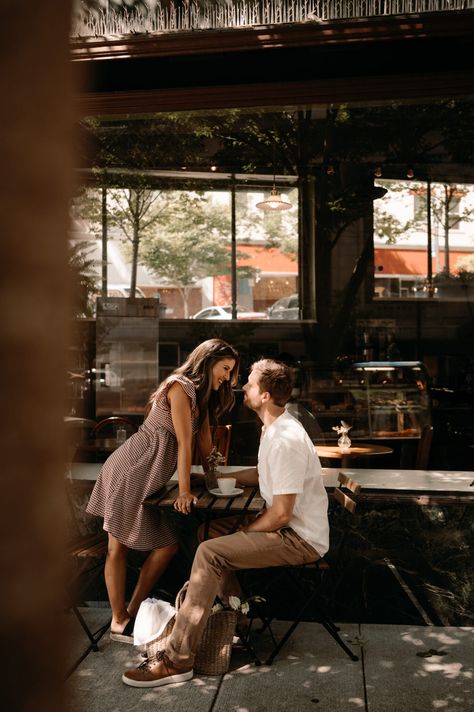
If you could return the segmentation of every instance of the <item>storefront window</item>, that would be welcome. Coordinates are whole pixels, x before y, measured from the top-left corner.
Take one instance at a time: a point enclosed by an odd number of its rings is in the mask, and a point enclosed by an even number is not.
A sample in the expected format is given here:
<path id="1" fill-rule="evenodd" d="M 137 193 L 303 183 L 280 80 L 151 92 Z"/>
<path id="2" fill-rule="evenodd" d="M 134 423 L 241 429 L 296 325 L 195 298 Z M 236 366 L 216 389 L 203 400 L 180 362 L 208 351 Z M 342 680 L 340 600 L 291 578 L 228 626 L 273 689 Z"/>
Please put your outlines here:
<path id="1" fill-rule="evenodd" d="M 258 162 L 249 158 L 247 149 L 239 159 L 245 166 L 235 166 L 235 159 L 241 153 L 235 146 L 239 135 L 232 114 L 228 120 L 230 139 L 217 134 L 210 119 L 187 115 L 181 123 L 173 116 L 164 115 L 134 121 L 84 120 L 81 127 L 88 152 L 80 178 L 82 186 L 74 205 L 75 239 L 87 240 L 89 258 L 95 262 L 98 292 L 104 296 L 159 297 L 162 305 L 161 315 L 168 318 L 191 318 L 216 320 L 245 319 L 269 319 L 269 309 L 279 300 L 295 294 L 298 289 L 298 191 L 295 176 L 274 176 L 281 194 L 291 207 L 283 212 L 268 213 L 255 207 L 271 192 L 272 176 L 254 173 Z M 235 154 L 231 168 L 248 169 L 249 173 L 228 171 L 229 165 L 219 167 L 226 151 Z M 263 162 L 271 161 L 269 147 L 254 128 L 256 146 L 262 141 Z M 180 132 L 180 141 L 176 140 L 176 131 Z"/>

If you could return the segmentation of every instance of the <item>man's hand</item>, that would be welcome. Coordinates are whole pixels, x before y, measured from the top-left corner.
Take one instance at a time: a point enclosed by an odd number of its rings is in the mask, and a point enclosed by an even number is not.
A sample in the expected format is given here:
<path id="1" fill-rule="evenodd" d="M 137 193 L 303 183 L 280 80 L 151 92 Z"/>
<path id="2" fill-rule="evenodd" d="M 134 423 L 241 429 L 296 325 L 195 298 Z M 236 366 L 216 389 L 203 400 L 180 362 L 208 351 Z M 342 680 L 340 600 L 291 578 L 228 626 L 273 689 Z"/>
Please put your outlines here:
<path id="1" fill-rule="evenodd" d="M 291 519 L 293 512 L 296 496 L 296 494 L 287 494 L 283 495 L 276 495 L 273 497 L 272 506 L 267 509 L 251 523 L 246 527 L 241 530 L 250 532 L 252 531 L 267 532 L 275 531 L 287 525 Z"/>

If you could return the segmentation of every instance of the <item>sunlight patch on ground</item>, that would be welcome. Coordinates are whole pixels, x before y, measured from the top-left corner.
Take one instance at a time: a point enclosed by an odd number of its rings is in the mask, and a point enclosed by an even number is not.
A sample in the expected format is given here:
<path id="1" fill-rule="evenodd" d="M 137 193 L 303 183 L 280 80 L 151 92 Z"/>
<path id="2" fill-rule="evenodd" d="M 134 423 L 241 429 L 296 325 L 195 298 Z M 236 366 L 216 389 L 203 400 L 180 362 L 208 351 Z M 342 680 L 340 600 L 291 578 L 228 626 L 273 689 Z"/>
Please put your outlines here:
<path id="1" fill-rule="evenodd" d="M 360 698 L 349 698 L 348 702 L 360 708 L 361 708 L 365 706 L 364 700 Z"/>
<path id="2" fill-rule="evenodd" d="M 443 631 L 433 632 L 429 633 L 427 637 L 428 637 L 446 645 L 460 645 L 460 640 L 454 636 L 447 633 Z"/>
<path id="3" fill-rule="evenodd" d="M 470 678 L 472 677 L 471 673 L 467 672 L 462 672 L 463 665 L 460 663 L 448 663 L 436 662 L 425 662 L 424 669 L 429 673 L 441 672 L 450 679 L 454 679 L 461 676 Z"/>
<path id="4" fill-rule="evenodd" d="M 403 641 L 411 643 L 416 646 L 421 646 L 425 645 L 425 641 L 419 637 L 415 637 L 412 632 L 409 632 L 401 634 L 401 638 Z"/>

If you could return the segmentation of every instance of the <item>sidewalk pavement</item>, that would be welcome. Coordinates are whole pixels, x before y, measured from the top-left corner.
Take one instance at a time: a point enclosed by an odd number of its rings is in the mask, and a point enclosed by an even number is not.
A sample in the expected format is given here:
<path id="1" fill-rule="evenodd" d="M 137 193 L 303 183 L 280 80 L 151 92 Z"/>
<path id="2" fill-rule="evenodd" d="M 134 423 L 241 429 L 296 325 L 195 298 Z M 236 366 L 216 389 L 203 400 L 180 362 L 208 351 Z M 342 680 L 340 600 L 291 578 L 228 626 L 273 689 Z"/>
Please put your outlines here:
<path id="1" fill-rule="evenodd" d="M 139 652 L 131 646 L 110 641 L 107 632 L 99 644 L 99 652 L 90 652 L 67 681 L 70 712 L 182 712 L 318 712 L 345 712 L 360 710 L 364 712 L 467 712 L 474 709 L 474 628 L 426 627 L 404 625 L 342 624 L 342 633 L 359 657 L 359 662 L 352 662 L 318 623 L 302 623 L 271 666 L 254 666 L 244 649 L 236 646 L 233 651 L 230 670 L 226 675 L 212 677 L 196 676 L 190 681 L 157 688 L 134 688 L 124 685 L 121 680 L 123 670 L 144 661 Z M 72 614 L 67 614 L 71 630 L 71 665 L 86 647 L 86 638 Z M 82 608 L 82 612 L 93 629 L 99 628 L 111 613 L 107 608 Z M 269 645 L 265 635 L 256 636 L 254 645 L 263 656 Z M 284 629 L 285 624 L 275 623 L 275 630 Z"/>

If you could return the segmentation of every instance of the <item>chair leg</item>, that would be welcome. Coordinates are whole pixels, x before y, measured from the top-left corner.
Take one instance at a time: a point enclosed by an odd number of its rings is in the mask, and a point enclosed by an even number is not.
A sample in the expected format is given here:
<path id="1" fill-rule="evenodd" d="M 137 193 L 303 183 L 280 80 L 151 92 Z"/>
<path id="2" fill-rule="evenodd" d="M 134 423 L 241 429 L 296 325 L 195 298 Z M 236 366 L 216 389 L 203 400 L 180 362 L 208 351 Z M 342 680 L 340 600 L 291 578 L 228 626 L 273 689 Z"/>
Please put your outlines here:
<path id="1" fill-rule="evenodd" d="M 249 625 L 248 629 L 244 636 L 238 633 L 239 640 L 242 644 L 252 659 L 256 666 L 260 666 L 262 663 L 261 659 L 258 656 L 253 646 L 250 641 L 250 636 L 252 624 L 254 619 L 252 618 Z"/>
<path id="2" fill-rule="evenodd" d="M 330 619 L 322 618 L 319 622 L 344 651 L 352 661 L 358 661 L 359 657 L 351 650 L 340 636 L 338 632 L 340 630 Z M 287 630 L 284 635 L 279 641 L 270 655 L 265 661 L 265 665 L 271 665 L 278 654 L 284 645 L 291 636 L 301 621 L 301 617 L 298 617 Z M 267 624 L 270 631 L 271 631 L 269 624 Z"/>
<path id="3" fill-rule="evenodd" d="M 320 585 L 308 595 L 304 604 L 300 609 L 295 619 L 278 642 L 276 640 L 271 627 L 271 623 L 273 619 L 260 615 L 259 616 L 263 624 L 259 632 L 269 631 L 274 647 L 272 652 L 264 662 L 265 665 L 271 665 L 276 657 L 302 620 L 306 612 L 311 606 L 320 596 Z M 318 621 L 345 652 L 351 660 L 355 661 L 359 660 L 358 656 L 352 651 L 344 641 L 339 634 L 340 629 L 332 620 L 327 612 L 322 600 L 319 600 L 319 612 Z"/>
<path id="4" fill-rule="evenodd" d="M 99 650 L 98 643 L 105 633 L 110 627 L 111 623 L 111 619 L 109 620 L 93 633 L 90 630 L 85 620 L 77 606 L 73 605 L 71 609 L 75 615 L 88 638 L 90 642 L 89 644 L 80 656 L 68 670 L 65 676 L 65 680 L 72 674 L 91 651 L 98 652 Z"/>
<path id="5" fill-rule="evenodd" d="M 353 653 L 340 636 L 337 631 L 338 630 L 331 621 L 322 620 L 321 624 L 333 638 L 349 657 L 354 661 L 358 661 L 359 657 Z"/>
<path id="6" fill-rule="evenodd" d="M 72 605 L 72 609 L 81 626 L 83 630 L 87 636 L 90 642 L 89 650 L 98 651 L 97 641 L 93 634 L 90 630 L 84 618 L 79 610 L 76 605 Z"/>

